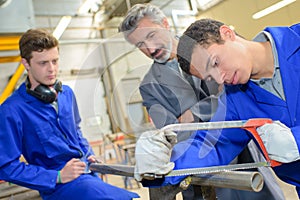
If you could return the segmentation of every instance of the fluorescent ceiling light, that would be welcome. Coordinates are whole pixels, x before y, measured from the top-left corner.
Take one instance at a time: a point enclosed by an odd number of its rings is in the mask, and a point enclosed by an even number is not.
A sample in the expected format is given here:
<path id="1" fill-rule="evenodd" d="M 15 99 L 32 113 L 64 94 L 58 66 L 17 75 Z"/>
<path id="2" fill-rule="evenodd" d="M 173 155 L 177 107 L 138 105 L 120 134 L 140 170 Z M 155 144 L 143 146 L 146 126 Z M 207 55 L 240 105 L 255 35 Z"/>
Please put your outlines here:
<path id="1" fill-rule="evenodd" d="M 267 15 L 280 9 L 281 8 L 286 6 L 296 1 L 297 0 L 283 0 L 279 2 L 274 4 L 273 5 L 266 8 L 254 14 L 253 14 L 252 18 L 254 19 L 258 19 L 263 17 Z"/>
<path id="2" fill-rule="evenodd" d="M 58 24 L 53 32 L 53 36 L 57 39 L 59 39 L 62 35 L 65 30 L 71 21 L 72 17 L 70 16 L 63 16 L 60 20 Z"/>

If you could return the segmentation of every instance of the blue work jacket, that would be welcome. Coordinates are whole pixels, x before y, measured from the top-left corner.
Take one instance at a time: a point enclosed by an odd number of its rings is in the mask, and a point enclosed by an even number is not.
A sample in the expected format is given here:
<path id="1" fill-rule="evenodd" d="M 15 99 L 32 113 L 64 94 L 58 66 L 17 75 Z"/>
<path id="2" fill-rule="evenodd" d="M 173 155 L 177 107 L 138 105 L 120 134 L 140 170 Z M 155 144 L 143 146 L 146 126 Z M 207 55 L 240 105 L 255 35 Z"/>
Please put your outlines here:
<path id="1" fill-rule="evenodd" d="M 86 154 L 89 148 L 87 140 L 82 135 L 79 125 L 81 121 L 75 97 L 72 90 L 67 86 L 63 85 L 63 91 L 58 94 L 57 103 L 58 101 L 58 113 L 51 104 L 47 104 L 28 94 L 24 83 L 0 106 L 0 152 L 6 152 L 0 154 L 0 179 L 41 191 L 45 191 L 56 188 L 57 171 L 63 168 L 66 163 L 73 158 L 79 158 Z M 18 161 L 22 153 L 29 165 Z"/>
<path id="2" fill-rule="evenodd" d="M 278 54 L 279 63 L 284 93 L 286 98 L 286 101 L 261 88 L 252 81 L 242 85 L 229 85 L 225 87 L 225 91 L 219 100 L 219 107 L 212 121 L 246 120 L 252 118 L 270 118 L 273 120 L 278 120 L 283 123 L 291 129 L 299 148 L 300 138 L 300 34 L 300 23 L 290 27 L 269 27 L 264 30 L 268 32 L 273 36 Z M 246 146 L 252 137 L 247 131 L 240 129 L 222 129 L 224 130 L 198 131 L 189 139 L 175 145 L 171 160 L 175 162 L 175 169 L 190 168 L 229 164 Z M 299 195 L 300 181 L 300 160 L 295 162 L 284 164 L 273 168 L 278 177 L 291 184 L 295 185 Z M 164 183 L 176 184 L 184 177 L 167 177 Z"/>
<path id="3" fill-rule="evenodd" d="M 65 200 L 72 199 L 104 200 L 113 199 L 113 200 L 138 198 L 138 194 L 111 185 L 104 182 L 95 174 L 83 174 L 72 181 L 62 184 L 56 184 L 58 172 L 57 171 L 62 169 L 68 161 L 74 158 L 88 158 L 93 152 L 87 141 L 83 136 L 79 126 L 81 120 L 73 91 L 67 86 L 63 85 L 63 90 L 57 96 L 58 112 L 51 104 L 45 103 L 26 93 L 25 84 L 22 84 L 0 107 L 0 179 L 40 191 L 42 199 L 48 200 L 65 199 Z M 22 153 L 28 164 L 18 161 Z"/>

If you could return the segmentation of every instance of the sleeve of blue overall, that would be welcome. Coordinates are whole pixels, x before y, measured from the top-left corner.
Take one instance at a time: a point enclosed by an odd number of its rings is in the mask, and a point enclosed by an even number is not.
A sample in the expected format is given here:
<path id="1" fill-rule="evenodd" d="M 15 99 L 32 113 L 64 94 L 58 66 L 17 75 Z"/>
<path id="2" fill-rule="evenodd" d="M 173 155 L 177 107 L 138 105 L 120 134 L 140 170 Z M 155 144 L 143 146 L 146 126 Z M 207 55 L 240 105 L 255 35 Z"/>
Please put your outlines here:
<path id="1" fill-rule="evenodd" d="M 29 165 L 19 161 L 21 155 L 22 143 L 22 132 L 21 127 L 23 126 L 22 121 L 19 117 L 19 115 L 6 107 L 5 110 L 2 105 L 0 108 L 0 168 L 0 179 L 20 185 L 33 189 L 38 190 L 47 190 L 55 188 L 57 176 L 57 170 L 46 170 L 45 168 L 33 165 Z"/>
<path id="2" fill-rule="evenodd" d="M 175 169 L 179 169 L 192 168 L 212 166 L 221 165 L 226 165 L 230 163 L 245 147 L 251 139 L 248 132 L 242 129 L 236 128 L 227 128 L 229 129 L 211 130 L 207 131 L 203 130 L 199 130 L 194 133 L 188 140 L 181 142 L 175 145 L 172 154 L 171 161 L 175 162 Z M 219 100 L 219 105 L 217 111 L 215 115 L 211 121 L 226 121 L 235 119 L 234 109 L 226 99 L 226 95 L 222 95 Z M 174 185 L 178 183 L 186 177 L 178 176 L 180 177 L 173 176 L 175 177 L 166 177 L 163 185 L 170 184 Z"/>

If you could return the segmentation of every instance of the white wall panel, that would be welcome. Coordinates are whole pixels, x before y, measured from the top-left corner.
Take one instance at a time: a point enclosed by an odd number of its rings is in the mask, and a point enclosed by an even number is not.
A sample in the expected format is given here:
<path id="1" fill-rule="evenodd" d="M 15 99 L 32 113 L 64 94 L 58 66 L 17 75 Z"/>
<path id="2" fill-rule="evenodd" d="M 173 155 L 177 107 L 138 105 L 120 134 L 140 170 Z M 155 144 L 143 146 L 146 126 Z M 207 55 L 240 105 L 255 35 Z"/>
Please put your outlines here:
<path id="1" fill-rule="evenodd" d="M 32 1 L 30 0 L 12 0 L 8 5 L 2 8 L 0 6 L 0 33 L 6 33 L 4 34 L 15 33 L 21 33 L 26 31 L 27 29 L 35 27 L 35 23 L 34 16 Z"/>

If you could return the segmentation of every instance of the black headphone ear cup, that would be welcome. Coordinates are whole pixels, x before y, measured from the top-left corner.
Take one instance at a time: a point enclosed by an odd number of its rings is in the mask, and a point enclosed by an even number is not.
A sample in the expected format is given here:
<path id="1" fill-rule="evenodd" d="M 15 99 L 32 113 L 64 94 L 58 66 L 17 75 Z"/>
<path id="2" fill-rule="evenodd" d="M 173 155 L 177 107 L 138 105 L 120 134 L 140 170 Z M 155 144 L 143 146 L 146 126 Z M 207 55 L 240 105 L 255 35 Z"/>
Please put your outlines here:
<path id="1" fill-rule="evenodd" d="M 62 85 L 61 81 L 60 81 L 57 79 L 53 86 L 53 87 L 57 93 L 60 92 L 62 92 Z"/>
<path id="2" fill-rule="evenodd" d="M 55 101 L 57 96 L 57 93 L 55 89 L 44 85 L 41 85 L 37 86 L 34 90 L 34 92 L 38 94 L 40 99 L 46 103 L 51 103 Z"/>
<path id="3" fill-rule="evenodd" d="M 61 92 L 62 90 L 62 85 L 61 81 L 57 80 L 56 81 L 53 86 L 54 87 L 50 87 L 40 84 L 42 85 L 38 85 L 34 90 L 29 89 L 31 88 L 31 84 L 27 77 L 25 84 L 26 84 L 26 92 L 30 94 L 37 98 L 46 103 L 51 103 L 55 101 L 57 97 L 58 92 Z"/>

